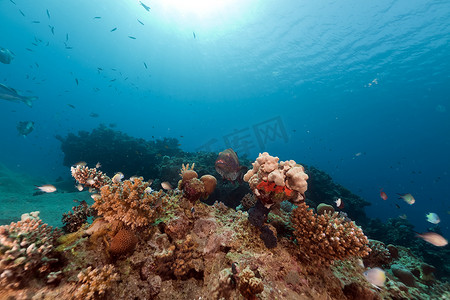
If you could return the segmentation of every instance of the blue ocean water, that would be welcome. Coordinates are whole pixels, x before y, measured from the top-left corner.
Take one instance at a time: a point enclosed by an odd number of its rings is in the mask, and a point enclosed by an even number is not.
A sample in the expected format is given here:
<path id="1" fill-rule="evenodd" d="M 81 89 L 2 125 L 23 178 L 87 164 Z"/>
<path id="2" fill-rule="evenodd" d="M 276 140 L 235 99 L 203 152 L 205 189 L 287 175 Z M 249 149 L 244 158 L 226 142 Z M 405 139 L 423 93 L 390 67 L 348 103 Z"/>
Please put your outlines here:
<path id="1" fill-rule="evenodd" d="M 446 1 L 278 1 L 234 0 L 212 1 L 193 0 L 127 1 L 45 1 L 1 0 L 0 5 L 1 47 L 10 49 L 16 56 L 10 65 L 0 64 L 0 82 L 28 95 L 39 96 L 32 107 L 0 100 L 1 132 L 0 161 L 11 169 L 49 180 L 68 175 L 70 171 L 62 164 L 63 154 L 56 136 L 95 128 L 100 124 L 114 124 L 117 129 L 130 135 L 147 139 L 169 137 L 178 138 L 184 151 L 212 150 L 217 152 L 232 146 L 240 156 L 245 155 L 252 160 L 262 151 L 307 165 L 313 165 L 329 173 L 334 180 L 372 203 L 366 210 L 370 217 L 394 218 L 405 213 L 418 231 L 424 231 L 432 225 L 425 220 L 425 213 L 434 212 L 440 216 L 444 236 L 449 237 L 450 151 L 450 2 Z M 18 121 L 35 121 L 35 130 L 25 138 L 18 135 L 16 128 Z M 414 206 L 398 201 L 395 193 L 412 193 L 416 200 Z M 388 201 L 380 200 L 379 191 L 382 187 L 388 195 Z"/>

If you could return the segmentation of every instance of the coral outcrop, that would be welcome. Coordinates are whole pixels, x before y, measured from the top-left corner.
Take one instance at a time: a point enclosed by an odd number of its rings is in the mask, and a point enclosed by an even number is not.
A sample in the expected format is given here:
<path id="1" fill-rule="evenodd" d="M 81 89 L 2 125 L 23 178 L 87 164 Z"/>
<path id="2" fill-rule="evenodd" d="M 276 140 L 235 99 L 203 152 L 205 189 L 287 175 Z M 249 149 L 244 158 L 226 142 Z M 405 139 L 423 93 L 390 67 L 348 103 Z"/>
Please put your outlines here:
<path id="1" fill-rule="evenodd" d="M 300 203 L 296 209 L 292 212 L 292 224 L 294 228 L 294 234 L 297 240 L 299 246 L 300 256 L 305 256 L 315 263 L 327 265 L 336 260 L 340 260 L 352 257 L 363 257 L 369 254 L 370 248 L 367 246 L 369 242 L 362 229 L 352 222 L 340 216 L 336 212 L 332 214 L 325 213 L 321 215 L 316 214 L 304 203 Z"/>
<path id="2" fill-rule="evenodd" d="M 215 177 L 211 175 L 204 175 L 198 180 L 198 174 L 193 170 L 195 165 L 196 164 L 192 164 L 189 168 L 189 164 L 185 165 L 183 163 L 180 173 L 181 179 L 178 184 L 178 189 L 182 191 L 183 197 L 190 201 L 190 202 L 194 202 L 201 199 L 205 199 L 209 197 L 214 191 L 216 187 L 217 181 Z"/>
<path id="3" fill-rule="evenodd" d="M 266 152 L 260 154 L 253 164 L 253 168 L 244 175 L 244 181 L 248 182 L 251 189 L 257 198 L 261 200 L 268 207 L 286 200 L 288 200 L 294 203 L 298 203 L 304 199 L 304 194 L 307 189 L 307 183 L 308 175 L 304 172 L 304 168 L 292 160 L 279 162 L 279 158 L 271 156 Z"/>

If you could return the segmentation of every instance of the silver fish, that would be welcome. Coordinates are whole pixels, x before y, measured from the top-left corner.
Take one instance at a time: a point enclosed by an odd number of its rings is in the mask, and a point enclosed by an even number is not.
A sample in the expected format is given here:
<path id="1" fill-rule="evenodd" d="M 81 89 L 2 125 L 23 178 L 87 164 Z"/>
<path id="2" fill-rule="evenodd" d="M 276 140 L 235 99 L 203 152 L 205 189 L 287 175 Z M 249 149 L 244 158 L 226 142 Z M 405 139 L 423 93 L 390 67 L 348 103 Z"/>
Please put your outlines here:
<path id="1" fill-rule="evenodd" d="M 13 53 L 9 50 L 5 48 L 0 47 L 0 62 L 6 64 L 10 64 L 14 57 L 14 53 Z"/>
<path id="2" fill-rule="evenodd" d="M 28 97 L 20 95 L 15 89 L 6 86 L 2 84 L 0 84 L 0 99 L 1 99 L 13 102 L 22 102 L 26 104 L 27 106 L 32 107 L 32 101 L 38 98 L 36 97 Z"/>

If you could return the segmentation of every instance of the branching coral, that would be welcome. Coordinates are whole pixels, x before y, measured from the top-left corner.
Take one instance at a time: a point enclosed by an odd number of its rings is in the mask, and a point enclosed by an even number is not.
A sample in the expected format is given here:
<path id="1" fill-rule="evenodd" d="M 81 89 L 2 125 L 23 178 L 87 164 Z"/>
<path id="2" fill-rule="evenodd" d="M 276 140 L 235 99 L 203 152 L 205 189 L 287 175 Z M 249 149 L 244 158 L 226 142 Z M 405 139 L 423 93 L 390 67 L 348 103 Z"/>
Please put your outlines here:
<path id="1" fill-rule="evenodd" d="M 149 193 L 146 190 L 150 183 L 143 181 L 143 177 L 137 177 L 132 180 L 121 181 L 104 186 L 100 189 L 101 197 L 96 198 L 93 207 L 97 210 L 98 214 L 104 217 L 109 222 L 117 220 L 121 221 L 126 225 L 133 229 L 151 224 L 154 220 L 159 209 L 160 211 L 163 198 L 167 196 L 162 191 Z"/>
<path id="2" fill-rule="evenodd" d="M 86 269 L 82 271 L 78 274 L 78 286 L 74 293 L 74 299 L 97 299 L 105 294 L 107 290 L 111 287 L 115 281 L 119 280 L 119 275 L 114 272 L 114 265 L 106 265 L 101 268 L 96 268 L 94 269 L 90 266 Z"/>
<path id="3" fill-rule="evenodd" d="M 86 186 L 99 190 L 103 186 L 108 185 L 112 183 L 111 179 L 100 171 L 95 168 L 89 168 L 86 166 L 79 165 L 71 167 L 71 173 L 73 178 L 79 183 Z"/>
<path id="4" fill-rule="evenodd" d="M 8 225 L 0 226 L 0 286 L 19 287 L 29 278 L 36 274 L 40 276 L 47 275 L 51 272 L 51 265 L 57 261 L 53 251 L 55 242 L 60 233 L 41 221 L 38 217 L 31 216 L 26 217 L 21 221 Z"/>
<path id="5" fill-rule="evenodd" d="M 294 232 L 302 255 L 306 256 L 317 263 L 326 265 L 335 260 L 339 260 L 354 256 L 364 257 L 369 254 L 370 248 L 367 246 L 368 240 L 361 229 L 353 222 L 349 221 L 335 213 L 331 214 L 327 213 L 320 215 L 316 214 L 304 203 L 300 203 L 297 208 L 293 211 L 291 219 L 294 228 Z"/>
<path id="6" fill-rule="evenodd" d="M 88 217 L 95 215 L 95 211 L 84 200 L 78 203 L 81 203 L 76 206 L 72 207 L 72 211 L 63 214 L 62 221 L 63 225 L 63 229 L 65 233 L 69 233 L 76 232 L 83 224 L 87 222 Z"/>
<path id="7" fill-rule="evenodd" d="M 248 182 L 254 194 L 268 207 L 286 200 L 296 203 L 304 200 L 304 194 L 307 189 L 307 183 L 308 175 L 304 172 L 304 168 L 292 160 L 279 162 L 279 158 L 270 156 L 266 151 L 260 155 L 253 164 L 253 169 L 249 170 L 244 176 L 244 181 Z"/>

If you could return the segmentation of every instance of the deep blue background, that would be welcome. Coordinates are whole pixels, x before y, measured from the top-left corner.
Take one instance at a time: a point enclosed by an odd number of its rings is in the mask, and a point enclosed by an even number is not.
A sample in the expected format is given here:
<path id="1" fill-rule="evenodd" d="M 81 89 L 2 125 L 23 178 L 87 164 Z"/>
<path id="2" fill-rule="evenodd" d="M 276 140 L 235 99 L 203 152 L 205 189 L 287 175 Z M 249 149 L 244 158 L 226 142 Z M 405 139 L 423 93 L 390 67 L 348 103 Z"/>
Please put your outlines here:
<path id="1" fill-rule="evenodd" d="M 31 109 L 25 105 L 0 101 L 0 161 L 15 170 L 51 180 L 60 175 L 68 176 L 69 172 L 62 164 L 63 155 L 54 136 L 95 128 L 101 123 L 116 123 L 118 129 L 133 136 L 145 138 L 177 137 L 183 150 L 194 151 L 215 140 L 210 149 L 218 152 L 229 146 L 253 159 L 262 151 L 301 163 L 313 165 L 331 174 L 333 179 L 374 204 L 366 210 L 370 216 L 393 217 L 403 214 L 421 231 L 432 225 L 425 220 L 425 213 L 437 212 L 442 220 L 441 225 L 449 238 L 450 157 L 450 1 L 318 1 L 274 0 L 208 1 L 224 4 L 219 9 L 203 12 L 193 6 L 182 7 L 178 0 L 143 1 L 152 8 L 148 13 L 137 1 L 44 1 L 2 0 L 0 4 L 0 46 L 11 50 L 17 55 L 10 65 L 0 64 L 0 82 L 39 98 Z M 253 128 L 264 128 L 273 117 L 285 130 L 259 144 Z M 30 120 L 36 123 L 35 131 L 25 138 L 17 135 L 16 122 Z M 396 199 L 395 193 L 412 193 L 417 200 L 412 207 Z M 227 144 L 233 137 L 249 143 L 250 149 L 241 148 L 242 144 Z M 381 187 L 390 198 L 385 202 L 378 197 Z M 89 117 L 91 113 L 99 114 L 98 118 Z M 54 36 L 48 26 L 54 26 Z"/>

